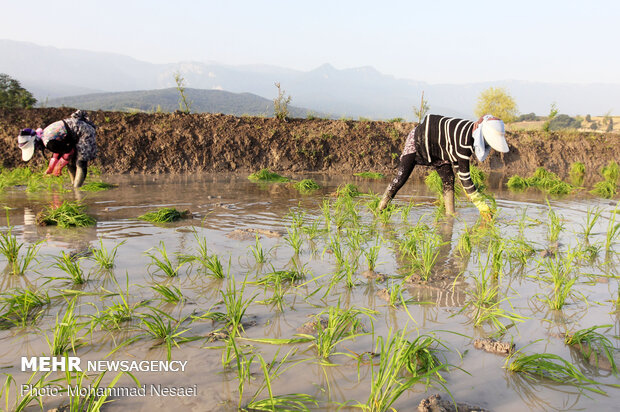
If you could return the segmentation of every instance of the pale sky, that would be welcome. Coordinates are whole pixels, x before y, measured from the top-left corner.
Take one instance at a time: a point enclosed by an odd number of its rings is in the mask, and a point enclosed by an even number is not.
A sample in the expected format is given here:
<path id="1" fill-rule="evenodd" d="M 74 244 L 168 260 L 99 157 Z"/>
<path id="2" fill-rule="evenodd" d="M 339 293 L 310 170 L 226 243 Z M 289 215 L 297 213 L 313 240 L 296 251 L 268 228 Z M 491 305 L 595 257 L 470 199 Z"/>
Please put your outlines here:
<path id="1" fill-rule="evenodd" d="M 384 74 L 432 83 L 462 83 L 512 79 L 530 81 L 583 83 L 601 82 L 620 83 L 620 55 L 617 48 L 620 35 L 620 1 L 474 1 L 417 1 L 315 0 L 311 1 L 259 0 L 202 1 L 194 0 L 109 0 L 103 1 L 75 0 L 0 0 L 0 39 L 27 41 L 41 45 L 117 53 L 154 63 L 172 63 L 182 61 L 216 62 L 229 65 L 266 64 L 307 71 L 328 62 L 339 69 L 371 65 Z"/>

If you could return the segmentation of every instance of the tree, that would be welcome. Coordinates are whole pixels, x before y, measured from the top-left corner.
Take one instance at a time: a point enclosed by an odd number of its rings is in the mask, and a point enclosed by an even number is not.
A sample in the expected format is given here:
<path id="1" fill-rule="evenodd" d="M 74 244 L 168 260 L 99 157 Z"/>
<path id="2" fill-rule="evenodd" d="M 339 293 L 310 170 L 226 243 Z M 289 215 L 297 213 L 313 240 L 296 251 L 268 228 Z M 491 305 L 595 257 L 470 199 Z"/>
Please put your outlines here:
<path id="1" fill-rule="evenodd" d="M 548 114 L 547 119 L 543 125 L 543 129 L 546 133 L 550 131 L 550 126 L 553 119 L 558 115 L 559 111 L 557 107 L 557 104 L 555 102 L 551 104 L 549 116 Z"/>
<path id="2" fill-rule="evenodd" d="M 414 107 L 413 109 L 414 113 L 414 117 L 417 118 L 418 123 L 421 123 L 422 120 L 428 112 L 430 108 L 428 104 L 428 100 L 424 99 L 424 92 L 423 90 L 421 98 L 420 107 L 418 108 Z"/>
<path id="3" fill-rule="evenodd" d="M 176 85 L 176 87 L 180 95 L 179 102 L 179 107 L 182 112 L 187 113 L 191 113 L 191 107 L 192 101 L 187 99 L 185 92 L 185 80 L 178 71 L 174 73 L 174 78 Z"/>
<path id="4" fill-rule="evenodd" d="M 275 85 L 278 91 L 278 96 L 274 100 L 274 114 L 276 118 L 286 121 L 286 120 L 289 115 L 288 105 L 291 101 L 291 96 L 286 96 L 284 91 L 281 87 L 280 83 L 276 81 Z"/>
<path id="5" fill-rule="evenodd" d="M 18 80 L 12 78 L 8 75 L 0 72 L 0 108 L 32 108 L 37 101 L 30 92 L 23 88 Z"/>
<path id="6" fill-rule="evenodd" d="M 490 87 L 482 92 L 479 96 L 475 111 L 475 116 L 482 116 L 486 114 L 491 114 L 508 123 L 513 121 L 517 118 L 518 111 L 516 103 L 505 88 L 500 88 Z"/>

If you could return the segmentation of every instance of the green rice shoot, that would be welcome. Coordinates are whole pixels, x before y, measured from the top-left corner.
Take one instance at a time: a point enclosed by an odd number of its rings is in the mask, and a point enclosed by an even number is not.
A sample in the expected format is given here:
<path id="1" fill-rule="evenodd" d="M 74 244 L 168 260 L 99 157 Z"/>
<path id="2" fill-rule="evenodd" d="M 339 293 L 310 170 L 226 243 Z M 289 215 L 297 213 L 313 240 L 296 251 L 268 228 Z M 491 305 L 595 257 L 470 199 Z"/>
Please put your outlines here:
<path id="1" fill-rule="evenodd" d="M 384 178 L 384 175 L 382 173 L 374 172 L 361 172 L 359 173 L 354 173 L 354 176 L 357 176 L 362 178 L 373 179 L 380 179 Z"/>
<path id="2" fill-rule="evenodd" d="M 580 186 L 583 182 L 585 175 L 585 166 L 583 162 L 575 162 L 571 164 L 569 174 L 571 181 L 573 185 Z"/>
<path id="3" fill-rule="evenodd" d="M 289 179 L 274 172 L 271 172 L 269 169 L 265 168 L 259 171 L 252 174 L 248 176 L 248 179 L 253 181 L 274 182 L 288 182 Z"/>
<path id="4" fill-rule="evenodd" d="M 37 221 L 39 225 L 46 226 L 58 226 L 63 228 L 76 227 L 87 227 L 96 225 L 96 220 L 92 217 L 85 213 L 86 206 L 79 202 L 71 201 L 64 201 L 60 206 L 56 208 L 52 206 L 46 208 L 37 215 Z"/>
<path id="5" fill-rule="evenodd" d="M 150 211 L 138 217 L 139 220 L 142 220 L 157 223 L 168 223 L 177 221 L 183 219 L 188 218 L 190 214 L 189 210 L 179 211 L 174 208 L 168 208 L 164 207 L 154 211 Z"/>
<path id="6" fill-rule="evenodd" d="M 546 193 L 554 195 L 562 195 L 569 194 L 578 189 L 574 186 L 561 180 L 555 173 L 548 171 L 542 167 L 539 167 L 529 178 L 523 178 L 517 175 L 513 176 L 507 181 L 507 186 L 510 190 L 521 191 L 531 187 L 537 188 Z"/>
<path id="7" fill-rule="evenodd" d="M 618 191 L 618 180 L 620 172 L 618 164 L 612 160 L 606 166 L 602 168 L 601 173 L 604 179 L 604 180 L 596 183 L 593 190 L 591 190 L 591 193 L 604 198 L 609 199 L 615 197 Z"/>
<path id="8" fill-rule="evenodd" d="M 336 196 L 339 197 L 347 197 L 349 198 L 356 197 L 362 194 L 363 193 L 359 191 L 358 187 L 352 184 L 346 184 L 338 187 L 336 192 Z"/>

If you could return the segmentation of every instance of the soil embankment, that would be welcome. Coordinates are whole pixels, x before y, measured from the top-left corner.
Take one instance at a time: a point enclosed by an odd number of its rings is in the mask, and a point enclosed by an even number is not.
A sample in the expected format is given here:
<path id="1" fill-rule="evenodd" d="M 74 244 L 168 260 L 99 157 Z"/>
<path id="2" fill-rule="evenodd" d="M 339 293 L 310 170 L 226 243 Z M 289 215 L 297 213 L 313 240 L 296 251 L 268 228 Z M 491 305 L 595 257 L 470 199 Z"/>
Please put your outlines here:
<path id="1" fill-rule="evenodd" d="M 98 127 L 99 156 L 94 163 L 105 173 L 179 173 L 237 171 L 248 172 L 267 167 L 275 171 L 347 173 L 365 171 L 389 172 L 395 168 L 406 137 L 414 123 L 396 122 L 312 119 L 293 119 L 283 122 L 273 118 L 241 117 L 220 114 L 134 113 L 93 111 L 89 115 Z M 567 132 L 547 133 L 533 131 L 507 132 L 507 139 L 511 149 L 507 154 L 492 153 L 489 159 L 480 165 L 484 171 L 495 170 L 507 175 L 517 174 L 528 175 L 541 165 L 565 178 L 572 162 L 579 161 L 585 164 L 588 175 L 596 180 L 596 172 L 610 160 L 620 161 L 620 134 L 611 134 Z M 0 148 L 3 168 L 22 165 L 21 153 L 16 144 L 16 137 L 20 129 L 42 127 L 70 115 L 74 109 L 64 108 L 45 108 L 24 110 L 0 110 Z M 38 154 L 33 162 L 41 165 L 45 160 Z"/>

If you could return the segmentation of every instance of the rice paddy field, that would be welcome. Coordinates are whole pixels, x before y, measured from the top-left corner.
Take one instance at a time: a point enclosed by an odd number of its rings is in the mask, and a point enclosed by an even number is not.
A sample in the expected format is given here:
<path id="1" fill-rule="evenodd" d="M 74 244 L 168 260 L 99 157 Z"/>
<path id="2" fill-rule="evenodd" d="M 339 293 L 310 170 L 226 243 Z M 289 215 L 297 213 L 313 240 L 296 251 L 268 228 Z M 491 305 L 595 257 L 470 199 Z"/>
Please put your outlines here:
<path id="1" fill-rule="evenodd" d="M 519 192 L 509 192 L 502 177 L 490 176 L 487 193 L 494 195 L 497 211 L 492 222 L 480 222 L 477 209 L 464 199 L 457 203 L 457 216 L 451 219 L 440 214 L 436 195 L 421 181 L 409 181 L 386 212 L 375 211 L 389 177 L 374 179 L 358 176 L 292 175 L 289 182 L 265 182 L 234 173 L 176 176 L 106 175 L 106 190 L 68 191 L 61 181 L 29 190 L 29 186 L 6 186 L 0 193 L 0 203 L 6 207 L 1 217 L 0 334 L 1 410 L 176 410 L 191 411 L 277 410 L 414 411 L 423 399 L 438 393 L 447 408 L 460 404 L 461 410 L 617 410 L 620 388 L 617 367 L 620 327 L 618 268 L 620 261 L 620 210 L 617 199 L 605 199 L 582 190 L 556 197 L 532 188 Z M 21 357 L 70 356 L 86 361 L 185 361 L 184 371 L 76 372 L 22 371 Z M 174 395 L 127 396 L 110 391 L 99 395 L 70 393 L 67 388 L 140 388 L 154 385 L 179 389 Z M 40 223 L 65 206 L 91 217 L 74 224 Z M 57 388 L 59 393 L 37 396 L 34 390 L 22 390 L 26 382 L 36 388 Z"/>

